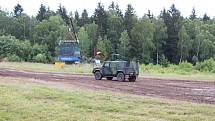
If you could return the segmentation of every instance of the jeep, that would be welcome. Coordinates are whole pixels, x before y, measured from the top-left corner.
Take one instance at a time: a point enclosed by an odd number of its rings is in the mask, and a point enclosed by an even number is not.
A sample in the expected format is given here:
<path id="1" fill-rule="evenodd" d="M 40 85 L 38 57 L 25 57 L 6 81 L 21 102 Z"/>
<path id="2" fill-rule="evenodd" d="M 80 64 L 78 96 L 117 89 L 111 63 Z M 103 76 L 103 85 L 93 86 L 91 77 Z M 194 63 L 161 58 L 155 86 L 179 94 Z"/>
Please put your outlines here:
<path id="1" fill-rule="evenodd" d="M 92 72 L 93 72 L 94 75 L 96 80 L 100 80 L 104 77 L 106 77 L 107 80 L 111 80 L 114 78 L 112 77 L 117 77 L 117 80 L 120 81 L 125 81 L 127 79 L 132 82 L 136 81 L 136 77 L 137 78 L 139 74 L 139 70 L 138 63 L 134 61 L 124 61 L 118 60 L 120 61 L 115 60 L 117 61 L 104 61 L 104 63 L 99 67 L 95 67 Z"/>

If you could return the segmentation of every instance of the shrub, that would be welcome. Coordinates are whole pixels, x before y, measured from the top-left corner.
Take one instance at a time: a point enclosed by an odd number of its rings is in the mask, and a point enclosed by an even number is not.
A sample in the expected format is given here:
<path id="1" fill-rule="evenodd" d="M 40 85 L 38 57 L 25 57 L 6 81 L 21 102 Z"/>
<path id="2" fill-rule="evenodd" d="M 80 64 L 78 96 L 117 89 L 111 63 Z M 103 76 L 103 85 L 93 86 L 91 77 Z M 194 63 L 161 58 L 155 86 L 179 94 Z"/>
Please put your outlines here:
<path id="1" fill-rule="evenodd" d="M 183 62 L 179 64 L 179 69 L 186 71 L 191 71 L 193 67 L 193 65 L 192 64 L 187 62 L 187 61 Z"/>
<path id="2" fill-rule="evenodd" d="M 195 69 L 196 69 L 203 72 L 212 72 L 215 68 L 215 63 L 214 59 L 211 58 L 211 59 L 206 60 L 202 62 L 198 62 L 195 67 Z"/>
<path id="3" fill-rule="evenodd" d="M 7 56 L 7 60 L 11 62 L 19 62 L 23 60 L 18 56 L 14 54 L 13 55 L 9 55 Z"/>
<path id="4" fill-rule="evenodd" d="M 38 54 L 34 57 L 33 58 L 34 62 L 45 63 L 47 63 L 47 59 L 45 55 L 46 54 Z"/>
<path id="5" fill-rule="evenodd" d="M 163 55 L 162 56 L 160 60 L 160 65 L 162 65 L 164 67 L 168 67 L 169 66 L 169 62 L 167 58 Z"/>

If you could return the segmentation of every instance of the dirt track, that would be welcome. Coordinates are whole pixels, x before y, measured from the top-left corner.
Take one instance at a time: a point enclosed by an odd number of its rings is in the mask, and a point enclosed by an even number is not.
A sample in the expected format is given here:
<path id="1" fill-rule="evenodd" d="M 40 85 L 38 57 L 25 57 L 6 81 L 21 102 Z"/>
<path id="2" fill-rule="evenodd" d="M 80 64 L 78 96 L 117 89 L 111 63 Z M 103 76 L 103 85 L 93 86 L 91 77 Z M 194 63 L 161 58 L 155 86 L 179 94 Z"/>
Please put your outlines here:
<path id="1" fill-rule="evenodd" d="M 9 69 L 1 68 L 0 71 L 0 76 L 23 77 L 34 78 L 41 81 L 46 82 L 56 82 L 62 86 L 63 85 L 68 85 L 85 87 L 95 89 L 108 90 L 127 93 L 157 97 L 180 100 L 189 101 L 200 103 L 202 103 L 215 104 L 215 81 L 211 82 L 203 81 L 178 80 L 149 78 L 139 77 L 137 81 L 135 82 L 127 82 L 109 81 L 104 79 L 99 81 L 95 80 L 94 79 L 93 75 L 81 74 L 72 74 L 52 73 L 42 72 L 24 71 Z"/>

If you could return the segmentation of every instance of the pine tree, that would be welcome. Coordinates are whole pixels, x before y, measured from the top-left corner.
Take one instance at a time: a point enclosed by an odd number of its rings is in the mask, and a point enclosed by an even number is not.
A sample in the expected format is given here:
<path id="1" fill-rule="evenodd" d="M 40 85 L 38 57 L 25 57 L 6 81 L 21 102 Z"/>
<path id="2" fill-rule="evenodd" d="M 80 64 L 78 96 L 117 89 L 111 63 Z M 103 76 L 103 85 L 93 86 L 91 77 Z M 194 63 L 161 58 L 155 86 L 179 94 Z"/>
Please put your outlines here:
<path id="1" fill-rule="evenodd" d="M 136 22 L 135 18 L 136 20 L 135 16 L 136 18 L 135 14 L 134 9 L 131 5 L 132 4 L 128 4 L 127 7 L 124 18 L 124 24 L 125 28 L 127 31 L 130 38 L 131 38 L 131 30 Z"/>
<path id="2" fill-rule="evenodd" d="M 101 5 L 101 3 L 98 3 L 98 5 L 96 9 L 95 10 L 94 15 L 94 19 L 96 23 L 98 26 L 98 36 L 101 36 L 103 39 L 104 37 L 107 33 L 107 14 L 105 10 L 104 11 L 104 6 Z"/>
<path id="3" fill-rule="evenodd" d="M 75 22 L 78 26 L 82 26 L 81 25 L 79 14 L 77 10 L 75 12 Z"/>
<path id="4" fill-rule="evenodd" d="M 36 17 L 37 20 L 41 21 L 45 19 L 47 19 L 46 14 L 47 11 L 45 6 L 42 4 L 41 3 L 40 8 Z"/>
<path id="5" fill-rule="evenodd" d="M 192 12 L 190 16 L 190 19 L 193 20 L 197 18 L 196 15 L 197 17 L 195 9 L 193 6 Z"/>
<path id="6" fill-rule="evenodd" d="M 205 22 L 211 19 L 210 18 L 206 13 L 205 13 L 203 17 L 203 21 Z"/>
<path id="7" fill-rule="evenodd" d="M 84 9 L 82 13 L 81 20 L 81 26 L 85 26 L 84 25 L 89 23 L 88 13 L 86 9 Z"/>
<path id="8" fill-rule="evenodd" d="M 63 6 L 61 6 L 61 3 L 58 9 L 58 13 L 65 22 L 65 23 L 70 24 L 70 22 L 69 18 L 67 14 L 66 8 Z"/>
<path id="9" fill-rule="evenodd" d="M 14 14 L 17 18 L 17 16 L 21 16 L 21 15 L 24 10 L 20 4 L 17 4 L 14 8 Z"/>
<path id="10" fill-rule="evenodd" d="M 163 10 L 161 17 L 165 20 L 164 21 L 167 27 L 167 31 L 168 37 L 166 40 L 166 46 L 164 48 L 164 53 L 168 60 L 172 63 L 178 63 L 179 61 L 179 55 L 177 46 L 178 44 L 179 39 L 178 37 L 178 33 L 181 27 L 182 22 L 182 18 L 180 14 L 180 11 L 176 9 L 174 3 L 168 11 L 167 13 L 165 9 L 164 8 L 164 12 Z"/>

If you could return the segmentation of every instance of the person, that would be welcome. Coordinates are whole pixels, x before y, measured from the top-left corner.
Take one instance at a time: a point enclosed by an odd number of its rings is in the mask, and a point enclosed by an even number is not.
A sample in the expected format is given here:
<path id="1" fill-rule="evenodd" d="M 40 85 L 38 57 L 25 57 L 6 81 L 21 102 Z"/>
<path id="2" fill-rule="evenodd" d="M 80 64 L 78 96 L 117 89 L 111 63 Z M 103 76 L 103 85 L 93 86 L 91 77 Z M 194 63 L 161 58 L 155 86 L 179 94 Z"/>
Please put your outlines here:
<path id="1" fill-rule="evenodd" d="M 100 58 L 101 60 L 102 54 L 101 52 L 97 52 L 94 60 L 94 66 L 97 67 L 101 67 L 102 66 L 101 62 Z"/>

